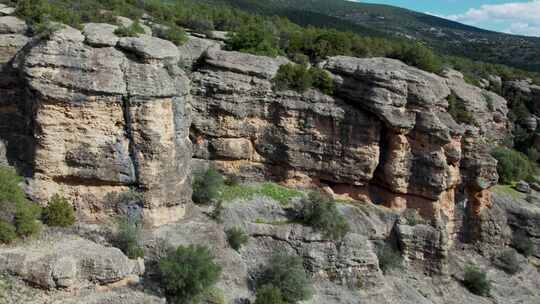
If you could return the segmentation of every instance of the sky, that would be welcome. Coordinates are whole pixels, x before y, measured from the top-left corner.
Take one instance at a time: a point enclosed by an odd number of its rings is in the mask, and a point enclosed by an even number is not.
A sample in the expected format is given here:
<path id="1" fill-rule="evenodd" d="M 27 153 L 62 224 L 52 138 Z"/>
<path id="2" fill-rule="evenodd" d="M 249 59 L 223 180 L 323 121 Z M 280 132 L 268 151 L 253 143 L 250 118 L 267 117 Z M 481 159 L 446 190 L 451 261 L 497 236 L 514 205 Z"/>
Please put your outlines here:
<path id="1" fill-rule="evenodd" d="M 431 14 L 481 28 L 502 32 L 516 34 L 531 36 L 540 36 L 540 0 L 362 0 L 358 2 L 383 3 L 402 7 L 425 13 Z"/>

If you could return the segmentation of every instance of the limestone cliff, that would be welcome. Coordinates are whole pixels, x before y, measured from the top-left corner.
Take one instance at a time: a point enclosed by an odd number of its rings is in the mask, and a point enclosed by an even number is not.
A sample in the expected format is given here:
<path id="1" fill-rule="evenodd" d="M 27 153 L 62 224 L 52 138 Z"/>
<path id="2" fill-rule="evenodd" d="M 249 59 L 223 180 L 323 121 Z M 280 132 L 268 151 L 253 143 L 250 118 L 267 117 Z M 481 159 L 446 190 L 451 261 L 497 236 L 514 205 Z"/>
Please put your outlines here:
<path id="1" fill-rule="evenodd" d="M 4 115 L 10 115 L 5 126 L 9 162 L 27 169 L 29 194 L 37 201 L 43 202 L 56 193 L 63 194 L 73 202 L 81 218 L 94 221 L 116 212 L 104 204 L 104 197 L 111 193 L 123 192 L 130 189 L 142 192 L 145 205 L 131 207 L 142 212 L 146 223 L 156 225 L 177 220 L 183 216 L 186 203 L 190 201 L 191 192 L 189 162 L 191 158 L 191 144 L 188 137 L 190 123 L 189 96 L 189 81 L 176 64 L 179 59 L 178 48 L 170 42 L 149 36 L 118 38 L 113 33 L 115 26 L 90 24 L 82 32 L 66 26 L 47 39 L 27 38 L 23 35 L 25 28 L 20 28 L 20 34 L 5 34 L 1 36 L 6 74 L 18 76 L 15 83 L 6 84 L 7 98 L 2 103 Z M 11 80 L 15 78 L 2 77 L 2 82 Z"/>
<path id="2" fill-rule="evenodd" d="M 490 205 L 489 188 L 497 183 L 496 163 L 488 153 L 491 146 L 502 140 L 507 130 L 507 109 L 505 100 L 495 94 L 467 84 L 458 74 L 445 78 L 410 67 L 396 60 L 380 58 L 362 59 L 340 56 L 329 59 L 320 65 L 333 74 L 337 91 L 333 98 L 312 90 L 302 94 L 290 91 L 274 91 L 271 80 L 284 60 L 260 57 L 212 48 L 205 53 L 204 62 L 191 74 L 194 115 L 191 133 L 195 159 L 210 160 L 227 173 L 249 179 L 272 179 L 289 185 L 318 186 L 325 187 L 335 194 L 384 205 L 399 210 L 413 208 L 451 234 L 457 233 L 455 209 L 459 202 L 466 199 L 472 214 L 478 214 L 479 210 Z M 448 97 L 454 93 L 478 121 L 474 125 L 457 124 L 448 112 Z"/>

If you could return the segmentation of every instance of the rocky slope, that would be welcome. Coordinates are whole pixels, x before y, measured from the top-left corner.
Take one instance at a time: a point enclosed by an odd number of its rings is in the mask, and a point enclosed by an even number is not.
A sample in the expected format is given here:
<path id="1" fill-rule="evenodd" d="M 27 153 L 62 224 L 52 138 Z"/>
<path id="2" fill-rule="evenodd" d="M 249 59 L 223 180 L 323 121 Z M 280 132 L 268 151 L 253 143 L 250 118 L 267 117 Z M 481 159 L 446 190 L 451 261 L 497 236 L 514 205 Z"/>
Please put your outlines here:
<path id="1" fill-rule="evenodd" d="M 14 17 L 0 17 L 0 162 L 17 167 L 27 177 L 24 187 L 30 197 L 42 205 L 57 192 L 67 197 L 76 209 L 79 222 L 73 229 L 48 229 L 37 239 L 9 246 L 0 245 L 0 302 L 15 303 L 165 303 L 163 291 L 157 285 L 155 263 L 167 246 L 207 243 L 224 271 L 217 287 L 224 291 L 226 303 L 248 303 L 255 298 L 252 282 L 273 251 L 281 250 L 301 257 L 314 285 L 313 303 L 533 303 L 539 299 L 540 276 L 534 266 L 521 257 L 519 275 L 510 276 L 490 263 L 502 248 L 513 246 L 513 234 L 525 234 L 534 242 L 534 256 L 540 258 L 539 208 L 533 199 L 516 198 L 492 191 L 497 181 L 496 162 L 489 154 L 490 148 L 503 140 L 509 131 L 506 100 L 489 91 L 466 84 L 459 72 L 449 71 L 442 77 L 413 68 L 395 60 L 380 58 L 363 59 L 338 56 L 321 63 L 337 84 L 334 97 L 312 90 L 302 93 L 274 90 L 271 81 L 286 58 L 271 58 L 221 50 L 222 41 L 193 37 L 182 47 L 147 34 L 129 38 L 116 37 L 113 24 L 87 24 L 82 31 L 65 27 L 45 39 L 27 36 L 26 24 Z M 328 239 L 312 228 L 295 223 L 290 213 L 298 201 L 282 204 L 267 197 L 231 200 L 224 207 L 222 224 L 210 219 L 207 209 L 191 204 L 191 172 L 213 164 L 225 174 L 249 182 L 272 180 L 295 188 L 318 187 L 344 201 L 338 207 L 352 229 L 341 243 Z M 147 225 L 144 234 L 145 260 L 130 260 L 113 246 L 107 220 L 133 212 L 141 215 Z M 495 285 L 490 299 L 474 296 L 460 284 L 466 265 L 481 265 Z M 404 261 L 401 270 L 383 274 L 376 250 L 389 242 L 400 248 Z M 224 229 L 240 226 L 250 235 L 248 244 L 237 252 L 228 246 Z M 448 112 L 450 95 L 475 117 L 471 124 L 458 124 Z M 127 191 L 138 192 L 143 198 L 115 203 L 111 198 Z M 406 220 L 406 210 L 417 210 L 425 220 L 415 225 Z M 533 189 L 529 196 L 540 197 Z"/>

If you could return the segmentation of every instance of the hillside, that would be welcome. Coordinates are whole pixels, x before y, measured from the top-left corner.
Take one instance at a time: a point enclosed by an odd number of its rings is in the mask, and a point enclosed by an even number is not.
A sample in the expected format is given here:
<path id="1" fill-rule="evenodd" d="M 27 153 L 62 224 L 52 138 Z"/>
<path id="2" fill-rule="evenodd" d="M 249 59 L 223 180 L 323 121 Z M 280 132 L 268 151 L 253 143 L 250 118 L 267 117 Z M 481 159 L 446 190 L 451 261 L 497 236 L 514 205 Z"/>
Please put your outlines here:
<path id="1" fill-rule="evenodd" d="M 442 53 L 493 63 L 505 64 L 527 70 L 540 71 L 540 38 L 528 37 L 505 34 L 480 29 L 426 14 L 386 5 L 357 3 L 340 0 L 331 1 L 321 0 L 270 0 L 266 1 L 248 0 L 207 0 L 214 3 L 225 3 L 243 9 L 262 14 L 272 15 L 276 14 L 286 16 L 294 22 L 305 25 L 309 24 L 347 29 L 355 32 L 377 34 L 421 40 Z"/>

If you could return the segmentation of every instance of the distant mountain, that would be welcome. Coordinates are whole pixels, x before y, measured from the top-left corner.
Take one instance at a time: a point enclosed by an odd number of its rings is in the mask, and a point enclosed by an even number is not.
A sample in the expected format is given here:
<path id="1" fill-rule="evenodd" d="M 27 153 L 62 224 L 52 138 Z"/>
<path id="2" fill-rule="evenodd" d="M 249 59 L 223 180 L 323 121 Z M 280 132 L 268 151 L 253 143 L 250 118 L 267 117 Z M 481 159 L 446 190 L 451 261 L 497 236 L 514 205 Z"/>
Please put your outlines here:
<path id="1" fill-rule="evenodd" d="M 302 25 L 311 25 L 337 28 L 341 30 L 348 30 L 366 35 L 400 37 L 423 42 L 444 54 L 460 56 L 492 63 L 500 63 L 532 71 L 540 71 L 540 38 L 512 35 L 485 30 L 434 16 L 388 5 L 358 3 L 341 0 L 207 0 L 208 2 L 228 4 L 241 9 L 266 15 L 278 15 L 285 16 L 293 21 Z"/>

